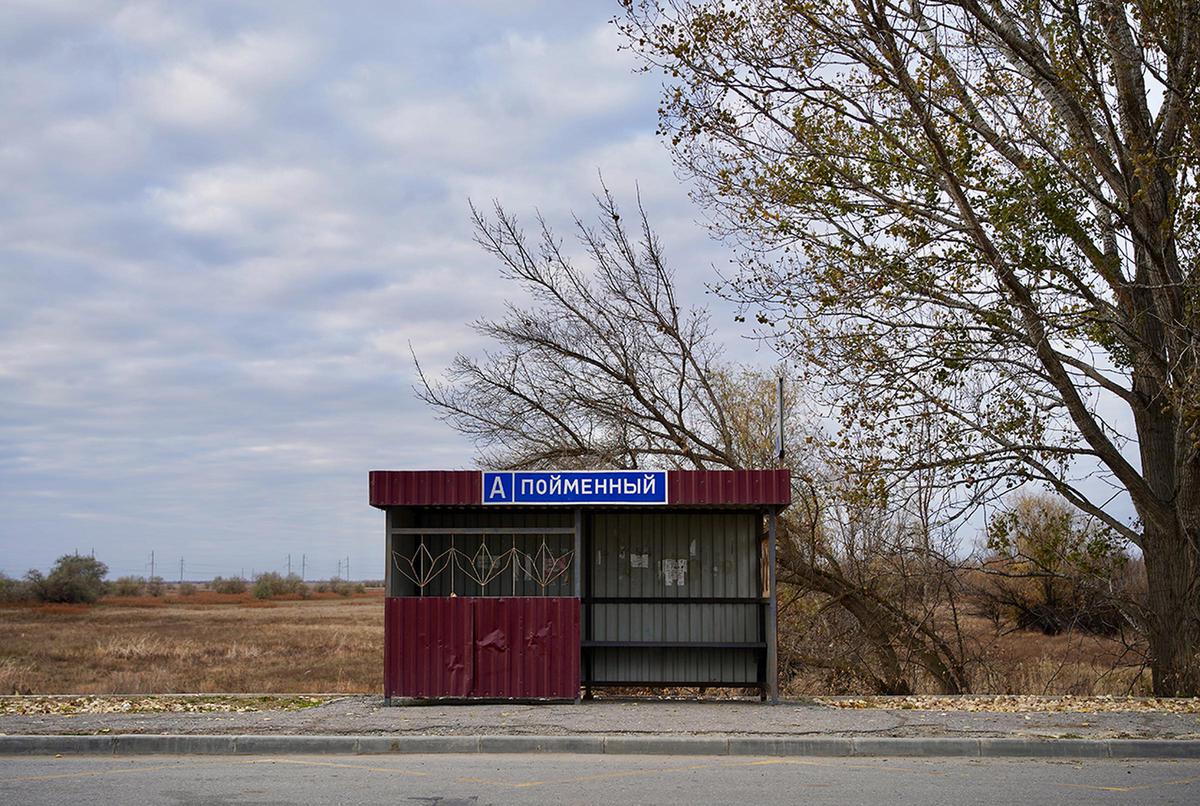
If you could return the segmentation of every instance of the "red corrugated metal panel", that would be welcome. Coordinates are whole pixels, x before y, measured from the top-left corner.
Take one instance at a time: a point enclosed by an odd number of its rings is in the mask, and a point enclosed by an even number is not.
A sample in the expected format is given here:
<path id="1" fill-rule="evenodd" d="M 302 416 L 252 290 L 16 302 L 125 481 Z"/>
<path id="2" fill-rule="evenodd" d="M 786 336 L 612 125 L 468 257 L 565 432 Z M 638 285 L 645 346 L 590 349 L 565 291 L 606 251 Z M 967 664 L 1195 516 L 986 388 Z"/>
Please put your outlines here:
<path id="1" fill-rule="evenodd" d="M 417 697 L 466 697 L 470 695 L 474 659 L 471 649 L 474 637 L 470 607 L 459 604 L 460 600 L 439 597 L 386 598 L 385 605 L 385 695 Z"/>
<path id="2" fill-rule="evenodd" d="M 791 502 L 790 469 L 771 469 L 767 470 L 718 470 L 712 471 L 682 470 L 668 471 L 668 504 L 678 506 L 732 505 L 785 506 Z"/>
<path id="3" fill-rule="evenodd" d="M 479 697 L 546 698 L 571 699 L 577 698 L 580 684 L 579 600 L 567 597 L 480 598 L 475 599 L 475 677 L 472 694 Z"/>
<path id="4" fill-rule="evenodd" d="M 445 505 L 449 506 L 478 505 L 482 503 L 482 477 L 480 471 L 373 471 L 369 472 L 370 502 L 371 506 L 424 506 Z"/>
<path id="5" fill-rule="evenodd" d="M 576 699 L 580 686 L 580 664 L 579 599 L 564 597 L 388 597 L 385 606 L 385 696 L 428 698 L 441 697 L 490 697 Z"/>

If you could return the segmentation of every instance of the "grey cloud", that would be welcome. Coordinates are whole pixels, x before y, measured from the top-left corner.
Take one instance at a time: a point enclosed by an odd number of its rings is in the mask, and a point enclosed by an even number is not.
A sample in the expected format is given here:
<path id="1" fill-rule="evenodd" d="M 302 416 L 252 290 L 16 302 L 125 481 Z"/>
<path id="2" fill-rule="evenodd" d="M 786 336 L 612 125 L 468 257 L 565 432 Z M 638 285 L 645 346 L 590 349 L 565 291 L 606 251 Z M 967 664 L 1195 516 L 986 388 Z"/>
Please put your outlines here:
<path id="1" fill-rule="evenodd" d="M 0 202 L 0 567 L 15 575 L 73 549 L 94 549 L 118 573 L 143 572 L 146 555 L 186 560 L 189 577 L 280 567 L 286 554 L 307 553 L 317 574 L 328 575 L 348 553 L 361 574 L 379 576 L 379 514 L 366 506 L 366 471 L 374 467 L 469 467 L 473 449 L 413 400 L 409 343 L 435 373 L 458 351 L 482 348 L 468 322 L 498 312 L 508 292 L 471 238 L 465 202 L 497 199 L 530 219 L 536 206 L 567 235 L 571 209 L 588 215 L 599 169 L 630 205 L 636 181 L 694 300 L 723 254 L 708 240 L 654 133 L 657 86 L 616 49 L 605 6 L 554 3 L 366 4 L 115 3 L 6 6 L 0 31 L 0 179 L 9 190 Z"/>

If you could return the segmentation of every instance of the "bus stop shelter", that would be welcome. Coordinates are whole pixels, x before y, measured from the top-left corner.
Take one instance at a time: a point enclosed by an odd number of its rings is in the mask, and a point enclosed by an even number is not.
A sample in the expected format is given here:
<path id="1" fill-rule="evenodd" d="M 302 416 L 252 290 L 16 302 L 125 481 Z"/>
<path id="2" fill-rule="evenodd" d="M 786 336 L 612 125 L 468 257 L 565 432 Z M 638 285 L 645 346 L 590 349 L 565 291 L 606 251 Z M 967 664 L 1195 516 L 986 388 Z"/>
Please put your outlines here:
<path id="1" fill-rule="evenodd" d="M 598 687 L 726 687 L 758 689 L 763 699 L 777 700 L 775 545 L 777 514 L 790 503 L 790 470 L 722 471 L 373 471 L 369 474 L 370 504 L 386 512 L 385 698 L 574 700 Z"/>

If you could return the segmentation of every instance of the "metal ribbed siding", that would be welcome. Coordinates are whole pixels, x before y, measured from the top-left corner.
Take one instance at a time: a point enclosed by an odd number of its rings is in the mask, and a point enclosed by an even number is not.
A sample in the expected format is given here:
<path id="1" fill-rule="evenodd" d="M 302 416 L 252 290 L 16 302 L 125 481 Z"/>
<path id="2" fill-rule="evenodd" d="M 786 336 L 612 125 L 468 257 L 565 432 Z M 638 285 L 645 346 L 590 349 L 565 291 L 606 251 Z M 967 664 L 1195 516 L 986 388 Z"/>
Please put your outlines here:
<path id="1" fill-rule="evenodd" d="M 597 512 L 592 517 L 592 552 L 590 567 L 592 575 L 592 595 L 598 597 L 693 597 L 746 598 L 762 596 L 757 552 L 760 517 L 754 512 L 626 512 Z M 686 560 L 686 584 L 667 585 L 662 560 Z M 635 567 L 633 555 L 645 555 L 646 567 Z"/>
<path id="2" fill-rule="evenodd" d="M 370 503 L 374 506 L 430 506 L 479 505 L 482 501 L 482 477 L 479 471 L 371 471 L 369 475 Z"/>
<path id="3" fill-rule="evenodd" d="M 676 470 L 668 472 L 668 506 L 712 506 L 783 507 L 790 503 L 790 471 L 786 469 L 762 470 Z M 464 471 L 371 471 L 369 475 L 370 504 L 377 507 L 402 506 L 482 506 L 482 476 L 480 470 Z"/>
<path id="4" fill-rule="evenodd" d="M 472 612 L 468 600 L 437 598 L 390 598 L 385 599 L 385 696 L 403 696 L 420 698 L 469 696 L 473 678 L 473 635 Z"/>
<path id="5" fill-rule="evenodd" d="M 676 506 L 787 506 L 791 500 L 790 469 L 774 470 L 677 470 L 668 472 L 668 504 Z"/>
<path id="6" fill-rule="evenodd" d="M 471 697 L 485 697 L 576 699 L 579 693 L 580 679 L 579 627 L 579 599 L 564 597 L 516 598 L 478 598 L 474 600 L 475 658 L 474 680 Z"/>
<path id="7" fill-rule="evenodd" d="M 590 598 L 674 598 L 760 599 L 762 595 L 758 551 L 759 516 L 753 512 L 598 512 L 592 517 Z M 590 634 L 586 636 L 590 642 L 671 643 L 671 647 L 591 647 L 588 681 L 595 683 L 631 682 L 756 684 L 759 677 L 759 654 L 763 640 L 761 605 L 754 603 L 629 603 L 590 603 Z M 661 561 L 685 560 L 687 584 L 667 586 Z M 744 647 L 684 647 L 686 643 L 750 644 Z M 635 567 L 632 557 L 645 555 L 646 567 Z"/>
<path id="8" fill-rule="evenodd" d="M 525 598 L 461 597 L 389 597 L 385 603 L 385 697 L 439 698 L 498 697 L 525 699 L 576 699 L 579 689 L 579 600 L 562 597 Z"/>

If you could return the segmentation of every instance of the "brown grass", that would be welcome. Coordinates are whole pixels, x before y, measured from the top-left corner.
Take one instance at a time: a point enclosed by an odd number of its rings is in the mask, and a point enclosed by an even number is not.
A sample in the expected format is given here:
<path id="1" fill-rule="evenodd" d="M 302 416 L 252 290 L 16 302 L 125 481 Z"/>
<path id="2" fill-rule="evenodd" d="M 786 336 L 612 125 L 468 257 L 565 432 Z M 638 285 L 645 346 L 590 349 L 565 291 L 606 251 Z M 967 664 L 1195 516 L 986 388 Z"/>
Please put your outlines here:
<path id="1" fill-rule="evenodd" d="M 304 601 L 256 601 L 248 594 L 219 594 L 203 591 L 191 596 L 107 598 L 99 605 L 30 605 L 0 608 L 0 694 L 25 693 L 129 694 L 211 692 L 373 693 L 382 690 L 382 594 L 376 590 L 349 599 L 333 594 Z M 989 625 L 981 619 L 969 626 L 988 647 L 983 662 L 974 666 L 973 692 L 998 694 L 1099 695 L 1148 694 L 1148 674 L 1117 665 L 1121 647 L 1115 640 L 1076 635 L 1048 636 L 1026 631 L 988 638 Z M 782 682 L 784 694 L 795 696 L 867 692 L 835 690 L 816 669 Z"/>
<path id="2" fill-rule="evenodd" d="M 1023 630 L 997 633 L 991 622 L 983 618 L 968 616 L 962 619 L 964 636 L 971 658 L 968 667 L 970 690 L 975 694 L 1016 695 L 1127 696 L 1152 696 L 1150 673 L 1138 664 L 1137 653 L 1129 652 L 1118 639 L 1077 632 L 1048 636 L 1037 631 Z M 798 671 L 791 679 L 781 680 L 781 689 L 787 696 L 857 695 L 870 693 L 824 670 L 800 666 Z M 916 694 L 938 693 L 932 681 L 918 677 Z"/>
<path id="3" fill-rule="evenodd" d="M 128 597 L 94 606 L 30 606 L 0 610 L 0 693 L 61 693 L 300 692 L 370 693 L 382 690 L 382 597 L 378 592 L 362 597 L 260 603 L 237 595 L 235 604 L 221 604 L 228 596 L 201 593 L 187 597 Z"/>

